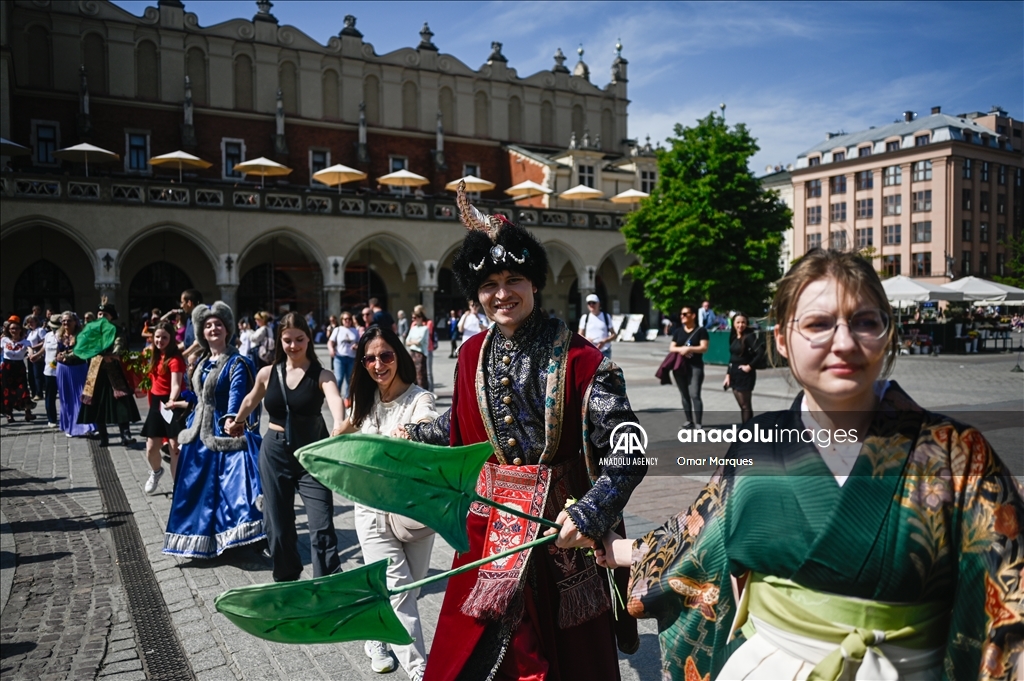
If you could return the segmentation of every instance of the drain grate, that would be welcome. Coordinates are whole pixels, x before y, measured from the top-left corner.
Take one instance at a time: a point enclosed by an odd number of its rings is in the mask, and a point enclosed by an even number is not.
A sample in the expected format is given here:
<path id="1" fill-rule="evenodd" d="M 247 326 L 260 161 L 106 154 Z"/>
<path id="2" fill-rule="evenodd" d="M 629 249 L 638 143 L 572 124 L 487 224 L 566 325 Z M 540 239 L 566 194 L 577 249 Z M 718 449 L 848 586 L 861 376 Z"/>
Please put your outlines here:
<path id="1" fill-rule="evenodd" d="M 185 679 L 196 679 L 175 631 L 144 547 L 141 536 L 108 451 L 99 447 L 95 440 L 89 443 L 108 525 L 114 540 L 121 580 L 127 595 L 130 613 L 138 638 L 141 656 L 147 678 L 155 681 Z"/>

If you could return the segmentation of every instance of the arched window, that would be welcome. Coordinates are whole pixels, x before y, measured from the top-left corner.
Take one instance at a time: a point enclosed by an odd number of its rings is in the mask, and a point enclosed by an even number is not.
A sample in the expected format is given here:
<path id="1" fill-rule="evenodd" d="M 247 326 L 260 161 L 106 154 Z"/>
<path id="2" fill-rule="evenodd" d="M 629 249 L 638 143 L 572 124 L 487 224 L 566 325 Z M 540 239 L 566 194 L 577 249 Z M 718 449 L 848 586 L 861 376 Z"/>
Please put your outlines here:
<path id="1" fill-rule="evenodd" d="M 369 75 L 364 79 L 363 88 L 363 101 L 365 105 L 365 113 L 367 125 L 381 125 L 380 89 L 379 80 L 375 75 Z"/>
<path id="2" fill-rule="evenodd" d="M 204 106 L 208 104 L 207 87 L 207 73 L 206 56 L 202 49 L 196 47 L 188 48 L 186 55 L 186 73 L 189 78 L 191 87 L 193 103 L 199 106 Z"/>
<path id="3" fill-rule="evenodd" d="M 586 125 L 583 107 L 577 104 L 572 107 L 571 121 L 572 131 L 575 135 L 577 144 L 582 144 L 582 138 Z"/>
<path id="4" fill-rule="evenodd" d="M 153 100 L 159 99 L 159 72 L 157 47 L 152 41 L 144 40 L 137 45 L 136 52 L 136 93 L 139 98 Z"/>
<path id="5" fill-rule="evenodd" d="M 254 109 L 253 84 L 253 70 L 251 58 L 243 53 L 234 58 L 234 109 L 249 110 Z"/>
<path id="6" fill-rule="evenodd" d="M 49 31 L 43 26 L 35 25 L 28 30 L 26 38 L 27 44 L 29 86 L 36 88 L 49 88 L 51 84 L 51 52 Z"/>
<path id="7" fill-rule="evenodd" d="M 615 149 L 617 142 L 615 138 L 615 127 L 614 116 L 609 108 L 602 111 L 601 124 L 601 143 L 602 149 L 610 151 Z"/>
<path id="8" fill-rule="evenodd" d="M 419 114 L 418 89 L 414 82 L 407 81 L 403 84 L 402 91 L 402 124 L 404 128 L 415 129 L 419 127 Z"/>
<path id="9" fill-rule="evenodd" d="M 323 72 L 322 79 L 323 113 L 324 118 L 335 119 L 340 119 L 340 113 L 339 78 L 337 72 L 332 69 L 328 69 Z"/>
<path id="10" fill-rule="evenodd" d="M 297 76 L 295 64 L 289 61 L 285 61 L 280 64 L 279 71 L 279 86 L 281 90 L 284 110 L 287 114 L 298 115 L 298 108 Z"/>
<path id="11" fill-rule="evenodd" d="M 554 115 L 554 109 L 552 104 L 548 101 L 543 101 L 541 105 L 541 143 L 547 145 L 555 145 Z"/>
<path id="12" fill-rule="evenodd" d="M 83 63 L 86 69 L 87 80 L 90 93 L 101 94 L 107 94 L 107 62 L 105 41 L 98 33 L 88 33 L 83 40 Z"/>
<path id="13" fill-rule="evenodd" d="M 475 94 L 474 101 L 474 134 L 478 137 L 489 137 L 490 133 L 489 124 L 489 102 L 486 92 L 479 91 Z"/>
<path id="14" fill-rule="evenodd" d="M 523 138 L 522 121 L 522 104 L 518 97 L 513 96 L 509 99 L 508 106 L 508 133 L 510 141 L 521 141 Z"/>
<path id="15" fill-rule="evenodd" d="M 439 109 L 441 113 L 443 127 L 446 133 L 454 134 L 455 130 L 455 117 L 454 98 L 451 89 L 447 87 L 442 87 L 439 92 Z"/>
<path id="16" fill-rule="evenodd" d="M 14 310 L 20 313 L 28 312 L 33 305 L 42 305 L 55 310 L 75 310 L 75 300 L 73 288 L 69 278 L 61 268 L 49 260 L 41 259 L 28 266 L 18 277 L 13 288 L 13 296 Z"/>

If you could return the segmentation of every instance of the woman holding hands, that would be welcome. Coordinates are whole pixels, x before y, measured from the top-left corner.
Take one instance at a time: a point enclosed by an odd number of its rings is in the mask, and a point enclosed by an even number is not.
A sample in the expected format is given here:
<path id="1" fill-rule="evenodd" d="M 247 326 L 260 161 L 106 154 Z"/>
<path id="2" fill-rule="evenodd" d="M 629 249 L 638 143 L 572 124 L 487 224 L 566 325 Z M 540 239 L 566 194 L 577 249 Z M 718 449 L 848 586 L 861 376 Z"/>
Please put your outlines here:
<path id="1" fill-rule="evenodd" d="M 274 363 L 259 370 L 252 389 L 242 402 L 236 416 L 228 419 L 225 426 L 230 434 L 237 436 L 243 432 L 246 419 L 263 401 L 269 417 L 269 429 L 260 448 L 259 467 L 263 490 L 263 509 L 270 553 L 273 559 L 273 577 L 276 582 L 299 580 L 302 570 L 302 562 L 298 550 L 293 496 L 298 492 L 305 506 L 309 530 L 314 577 L 332 574 L 340 569 L 333 515 L 333 494 L 305 470 L 295 457 L 295 450 L 329 436 L 321 411 L 325 401 L 333 417 L 333 434 L 340 434 L 345 412 L 334 374 L 321 366 L 315 354 L 310 330 L 304 317 L 294 312 L 285 315 L 279 323 L 280 334 L 276 346 Z"/>

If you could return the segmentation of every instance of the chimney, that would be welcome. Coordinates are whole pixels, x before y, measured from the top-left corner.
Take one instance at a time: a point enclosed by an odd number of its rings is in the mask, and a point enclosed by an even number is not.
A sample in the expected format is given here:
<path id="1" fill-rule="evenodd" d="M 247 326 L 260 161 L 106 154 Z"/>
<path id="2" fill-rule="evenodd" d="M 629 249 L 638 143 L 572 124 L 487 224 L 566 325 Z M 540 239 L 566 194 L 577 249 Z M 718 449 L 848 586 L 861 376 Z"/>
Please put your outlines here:
<path id="1" fill-rule="evenodd" d="M 906 122 L 910 122 L 914 120 L 914 115 L 916 114 L 912 111 L 904 111 L 903 114 L 905 123 Z"/>
<path id="2" fill-rule="evenodd" d="M 940 114 L 941 112 L 941 106 L 933 106 L 931 109 L 931 114 L 933 115 Z"/>

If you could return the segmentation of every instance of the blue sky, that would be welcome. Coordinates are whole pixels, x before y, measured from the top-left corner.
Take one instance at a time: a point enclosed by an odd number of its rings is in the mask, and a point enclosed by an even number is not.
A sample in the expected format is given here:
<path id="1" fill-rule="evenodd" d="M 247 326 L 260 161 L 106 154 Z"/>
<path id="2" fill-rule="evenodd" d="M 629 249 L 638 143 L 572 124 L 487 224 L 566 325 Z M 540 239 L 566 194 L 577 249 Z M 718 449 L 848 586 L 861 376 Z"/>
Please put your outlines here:
<path id="1" fill-rule="evenodd" d="M 955 114 L 1001 106 L 1017 119 L 1024 114 L 1024 2 L 755 2 L 322 2 L 279 0 L 271 10 L 281 23 L 293 25 L 323 44 L 342 29 L 345 14 L 357 16 L 357 27 L 379 55 L 418 43 L 423 21 L 429 22 L 437 47 L 477 69 L 488 58 L 491 41 L 501 41 L 510 66 L 523 76 L 551 68 L 555 49 L 561 47 L 571 67 L 582 42 L 593 83 L 603 87 L 608 81 L 617 38 L 629 63 L 629 136 L 659 141 L 672 134 L 674 123 L 689 125 L 725 101 L 728 121 L 746 123 L 762 149 L 750 164 L 759 175 L 768 164 L 795 162 L 796 155 L 823 140 L 827 131 L 853 131 L 893 122 L 905 109 L 927 114 L 932 106 L 941 105 L 944 113 Z M 186 11 L 195 12 L 202 26 L 256 14 L 255 2 L 185 0 Z M 138 15 L 155 2 L 119 0 L 115 3 Z"/>

